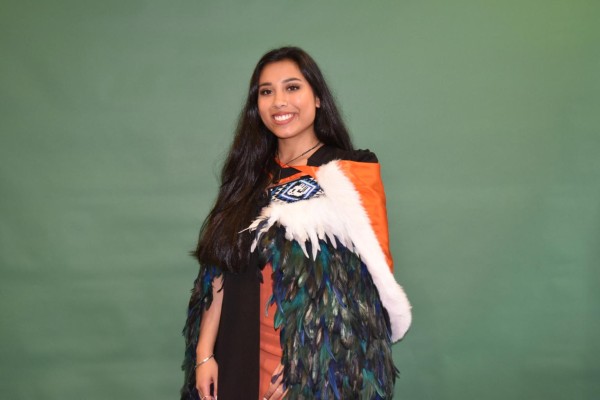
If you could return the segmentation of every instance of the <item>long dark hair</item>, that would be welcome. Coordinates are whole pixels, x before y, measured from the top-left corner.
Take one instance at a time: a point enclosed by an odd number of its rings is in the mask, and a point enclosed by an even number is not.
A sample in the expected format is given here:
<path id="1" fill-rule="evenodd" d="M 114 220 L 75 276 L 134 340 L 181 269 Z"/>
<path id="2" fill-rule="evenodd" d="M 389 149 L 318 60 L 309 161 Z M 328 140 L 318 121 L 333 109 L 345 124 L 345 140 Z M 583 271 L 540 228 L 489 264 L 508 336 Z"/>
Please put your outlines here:
<path id="1" fill-rule="evenodd" d="M 274 160 L 278 140 L 265 126 L 260 117 L 257 104 L 259 79 L 263 69 L 267 64 L 279 61 L 290 60 L 296 63 L 304 77 L 310 85 L 316 97 L 320 98 L 320 107 L 316 111 L 314 129 L 317 137 L 322 143 L 345 150 L 352 150 L 353 146 L 347 129 L 343 122 L 333 97 L 317 64 L 306 52 L 297 47 L 284 47 L 268 51 L 258 62 L 251 77 L 246 103 L 240 115 L 234 138 L 221 173 L 221 184 L 216 202 L 202 226 L 197 247 L 193 254 L 202 265 L 214 265 L 228 271 L 237 272 L 244 271 L 249 262 L 250 233 L 244 232 L 262 205 L 266 204 L 265 190 L 269 183 L 270 177 L 277 166 Z"/>

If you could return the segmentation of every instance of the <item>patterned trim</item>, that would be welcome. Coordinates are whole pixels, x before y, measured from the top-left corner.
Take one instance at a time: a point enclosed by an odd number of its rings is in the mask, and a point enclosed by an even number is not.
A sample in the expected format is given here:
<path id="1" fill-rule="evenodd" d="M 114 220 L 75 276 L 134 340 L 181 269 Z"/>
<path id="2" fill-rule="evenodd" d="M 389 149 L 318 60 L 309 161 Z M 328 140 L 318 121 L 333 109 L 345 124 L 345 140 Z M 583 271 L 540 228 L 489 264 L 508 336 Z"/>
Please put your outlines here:
<path id="1" fill-rule="evenodd" d="M 323 190 L 315 179 L 307 175 L 293 181 L 269 189 L 269 197 L 272 202 L 293 203 L 297 201 L 318 197 L 324 194 Z"/>

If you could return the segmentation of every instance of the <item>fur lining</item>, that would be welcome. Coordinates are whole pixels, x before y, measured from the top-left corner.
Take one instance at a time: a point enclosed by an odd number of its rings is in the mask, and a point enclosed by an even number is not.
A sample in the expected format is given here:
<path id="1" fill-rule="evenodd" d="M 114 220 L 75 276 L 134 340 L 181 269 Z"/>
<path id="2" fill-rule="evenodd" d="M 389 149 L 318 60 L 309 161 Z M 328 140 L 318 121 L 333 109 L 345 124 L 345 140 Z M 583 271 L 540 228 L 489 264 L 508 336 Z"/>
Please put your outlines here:
<path id="1" fill-rule="evenodd" d="M 285 228 L 286 239 L 298 242 L 306 256 L 315 259 L 320 249 L 318 241 L 327 239 L 335 246 L 337 239 L 341 244 L 359 255 L 367 267 L 377 288 L 383 305 L 387 311 L 390 319 L 393 342 L 401 340 L 411 324 L 411 306 L 403 289 L 396 281 L 386 261 L 385 255 L 376 237 L 358 193 L 349 178 L 342 172 L 337 161 L 332 161 L 320 167 L 317 172 L 317 180 L 325 192 L 323 196 L 293 203 L 272 202 L 262 210 L 261 214 L 248 229 L 255 231 L 261 222 L 266 221 L 253 244 L 251 250 L 255 250 L 259 237 L 277 222 Z M 312 254 L 308 254 L 305 243 L 310 240 L 311 244 Z"/>

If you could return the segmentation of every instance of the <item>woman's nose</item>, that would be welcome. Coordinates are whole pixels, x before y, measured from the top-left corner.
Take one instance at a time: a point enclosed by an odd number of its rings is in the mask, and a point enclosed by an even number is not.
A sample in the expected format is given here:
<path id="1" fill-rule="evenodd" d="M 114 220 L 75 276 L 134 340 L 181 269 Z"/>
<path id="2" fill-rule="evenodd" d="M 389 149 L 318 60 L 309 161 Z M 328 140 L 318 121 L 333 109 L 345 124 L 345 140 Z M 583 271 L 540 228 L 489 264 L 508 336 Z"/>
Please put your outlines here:
<path id="1" fill-rule="evenodd" d="M 274 101 L 273 103 L 274 107 L 279 108 L 286 106 L 288 102 L 287 101 L 287 97 L 285 92 L 283 92 L 277 91 L 276 93 L 275 91 Z"/>

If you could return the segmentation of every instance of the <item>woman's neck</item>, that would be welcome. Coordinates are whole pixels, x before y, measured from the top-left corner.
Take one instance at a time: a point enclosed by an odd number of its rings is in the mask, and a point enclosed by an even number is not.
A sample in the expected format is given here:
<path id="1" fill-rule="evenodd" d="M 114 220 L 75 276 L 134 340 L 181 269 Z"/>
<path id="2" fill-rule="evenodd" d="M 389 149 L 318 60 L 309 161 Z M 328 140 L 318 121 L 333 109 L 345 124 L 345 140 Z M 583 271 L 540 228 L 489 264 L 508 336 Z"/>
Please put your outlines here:
<path id="1" fill-rule="evenodd" d="M 306 140 L 291 142 L 285 139 L 279 139 L 278 143 L 277 156 L 279 162 L 285 165 L 306 165 L 307 159 L 323 144 L 315 137 Z"/>

